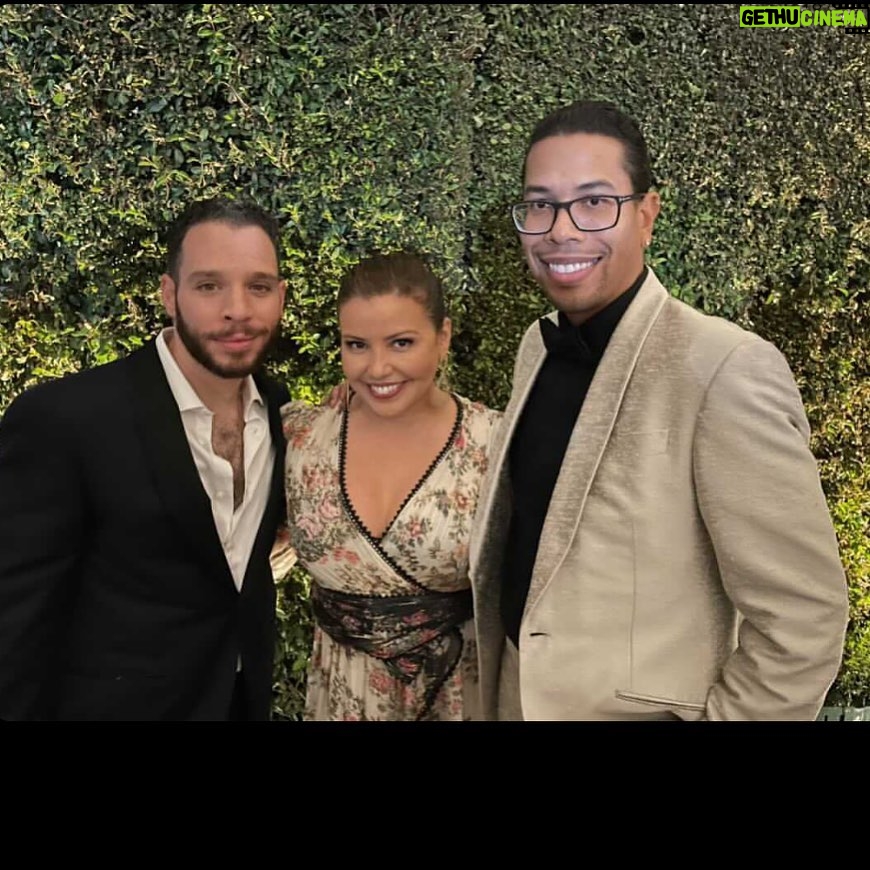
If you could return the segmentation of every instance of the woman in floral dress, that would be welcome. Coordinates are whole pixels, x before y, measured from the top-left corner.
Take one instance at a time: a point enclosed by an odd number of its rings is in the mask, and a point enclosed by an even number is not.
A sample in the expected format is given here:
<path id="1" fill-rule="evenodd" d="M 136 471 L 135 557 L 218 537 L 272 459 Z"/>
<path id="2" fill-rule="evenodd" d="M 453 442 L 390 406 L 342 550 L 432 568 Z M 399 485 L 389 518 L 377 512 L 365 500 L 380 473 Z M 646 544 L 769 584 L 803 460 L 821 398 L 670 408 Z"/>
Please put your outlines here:
<path id="1" fill-rule="evenodd" d="M 286 479 L 289 534 L 299 559 L 312 578 L 311 595 L 315 620 L 314 643 L 309 670 L 305 718 L 312 720 L 467 720 L 477 713 L 477 665 L 468 570 L 468 542 L 479 486 L 487 465 L 488 448 L 501 414 L 438 387 L 435 376 L 449 349 L 451 325 L 445 314 L 441 284 L 422 259 L 410 253 L 371 256 L 355 266 L 342 281 L 338 301 L 342 365 L 347 380 L 346 403 L 338 408 L 291 402 L 282 409 L 287 444 Z"/>

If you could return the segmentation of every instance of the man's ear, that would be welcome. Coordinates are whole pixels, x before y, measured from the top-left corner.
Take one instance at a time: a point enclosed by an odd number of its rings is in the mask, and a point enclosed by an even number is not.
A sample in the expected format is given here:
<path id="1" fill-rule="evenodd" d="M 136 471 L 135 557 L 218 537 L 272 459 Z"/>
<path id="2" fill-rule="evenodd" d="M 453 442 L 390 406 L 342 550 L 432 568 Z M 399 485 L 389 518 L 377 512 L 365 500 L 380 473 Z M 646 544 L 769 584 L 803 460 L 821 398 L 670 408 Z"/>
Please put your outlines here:
<path id="1" fill-rule="evenodd" d="M 175 322 L 176 302 L 176 286 L 175 282 L 169 274 L 164 273 L 161 277 L 160 282 L 160 288 L 162 301 L 165 309 L 170 318 Z"/>
<path id="2" fill-rule="evenodd" d="M 644 197 L 640 204 L 640 213 L 642 217 L 643 227 L 647 232 L 651 236 L 655 221 L 659 214 L 661 209 L 661 201 L 658 192 L 654 191 L 649 191 Z"/>

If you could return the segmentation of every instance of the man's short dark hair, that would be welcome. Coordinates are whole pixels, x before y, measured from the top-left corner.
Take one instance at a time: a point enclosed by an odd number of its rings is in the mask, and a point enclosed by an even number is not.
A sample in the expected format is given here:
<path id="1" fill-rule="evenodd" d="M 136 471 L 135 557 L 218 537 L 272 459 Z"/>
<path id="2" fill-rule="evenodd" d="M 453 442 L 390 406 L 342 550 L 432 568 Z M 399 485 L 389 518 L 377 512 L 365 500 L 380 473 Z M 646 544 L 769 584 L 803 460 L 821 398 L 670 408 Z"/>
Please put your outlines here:
<path id="1" fill-rule="evenodd" d="M 281 261 L 280 250 L 280 228 L 277 220 L 253 201 L 233 200 L 223 196 L 191 202 L 172 223 L 167 234 L 167 263 L 166 272 L 177 282 L 182 245 L 188 231 L 195 225 L 213 221 L 227 223 L 237 227 L 258 226 L 264 231 L 272 242 L 279 265 Z"/>
<path id="2" fill-rule="evenodd" d="M 574 102 L 555 111 L 539 122 L 532 132 L 526 151 L 526 159 L 533 145 L 542 140 L 553 136 L 580 133 L 603 135 L 616 139 L 623 143 L 625 154 L 625 167 L 632 184 L 632 193 L 646 193 L 653 183 L 649 154 L 645 140 L 637 123 L 611 102 L 584 100 Z"/>

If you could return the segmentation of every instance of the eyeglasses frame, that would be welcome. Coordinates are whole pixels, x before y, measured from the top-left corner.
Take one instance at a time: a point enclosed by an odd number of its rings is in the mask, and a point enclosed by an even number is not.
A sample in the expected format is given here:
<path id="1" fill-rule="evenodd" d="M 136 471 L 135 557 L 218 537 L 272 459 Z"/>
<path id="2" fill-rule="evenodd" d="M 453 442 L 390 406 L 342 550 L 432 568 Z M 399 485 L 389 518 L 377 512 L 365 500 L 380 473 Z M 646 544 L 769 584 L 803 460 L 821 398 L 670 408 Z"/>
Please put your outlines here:
<path id="1" fill-rule="evenodd" d="M 509 208 L 516 231 L 524 235 L 544 235 L 552 231 L 558 218 L 559 212 L 564 209 L 575 228 L 581 232 L 598 232 L 610 229 L 617 225 L 621 216 L 621 207 L 624 202 L 641 199 L 646 196 L 647 192 L 625 195 L 603 194 L 586 194 L 568 201 L 536 200 L 528 200 L 513 204 Z M 610 226 L 593 229 L 584 229 L 577 224 L 571 212 L 571 206 L 578 201 L 589 198 L 612 199 L 617 203 L 617 211 L 615 220 Z M 546 203 L 554 208 L 552 224 L 546 230 L 538 231 L 530 231 L 520 228 L 513 209 L 535 203 Z"/>

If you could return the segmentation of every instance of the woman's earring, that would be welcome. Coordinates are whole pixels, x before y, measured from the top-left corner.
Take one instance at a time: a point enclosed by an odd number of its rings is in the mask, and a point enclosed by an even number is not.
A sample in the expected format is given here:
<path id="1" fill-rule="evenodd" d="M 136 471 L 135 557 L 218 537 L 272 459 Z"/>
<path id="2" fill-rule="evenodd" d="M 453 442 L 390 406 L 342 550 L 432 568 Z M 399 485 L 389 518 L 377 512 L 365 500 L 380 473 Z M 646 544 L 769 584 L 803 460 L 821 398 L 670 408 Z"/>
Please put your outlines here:
<path id="1" fill-rule="evenodd" d="M 446 392 L 450 392 L 450 381 L 448 371 L 448 354 L 446 354 L 440 359 L 436 374 L 435 383 L 438 388 Z"/>

